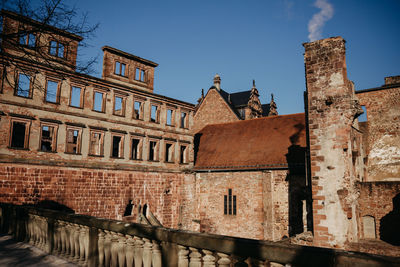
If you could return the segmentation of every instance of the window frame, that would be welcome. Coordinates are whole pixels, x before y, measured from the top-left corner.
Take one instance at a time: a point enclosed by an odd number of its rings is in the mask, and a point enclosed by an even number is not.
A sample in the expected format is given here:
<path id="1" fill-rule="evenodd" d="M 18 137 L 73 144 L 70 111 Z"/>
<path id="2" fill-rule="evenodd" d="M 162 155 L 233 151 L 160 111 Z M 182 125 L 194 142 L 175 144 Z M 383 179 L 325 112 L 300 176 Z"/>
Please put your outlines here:
<path id="1" fill-rule="evenodd" d="M 47 103 L 56 104 L 60 104 L 61 86 L 61 80 L 56 78 L 51 77 L 49 77 L 47 78 L 46 79 L 45 91 L 44 96 L 44 102 Z M 48 83 L 50 82 L 48 81 L 57 83 L 56 101 L 56 102 L 49 101 L 47 100 L 48 88 Z"/>
<path id="2" fill-rule="evenodd" d="M 187 164 L 189 163 L 188 158 L 189 157 L 188 153 L 188 149 L 189 145 L 187 144 L 180 144 L 179 147 L 179 163 L 182 164 Z M 182 148 L 184 148 L 183 153 L 182 152 Z"/>
<path id="3" fill-rule="evenodd" d="M 96 129 L 90 129 L 89 136 L 89 149 L 88 154 L 89 156 L 100 157 L 104 157 L 104 147 L 105 131 Z M 100 152 L 99 154 L 91 153 L 93 152 L 92 143 L 92 136 L 95 134 L 100 134 L 99 145 Z"/>
<path id="4" fill-rule="evenodd" d="M 150 105 L 150 113 L 149 120 L 150 122 L 159 124 L 160 122 L 161 105 L 159 103 L 151 102 Z M 153 107 L 156 107 L 155 116 L 154 122 L 152 117 L 153 113 Z"/>
<path id="5" fill-rule="evenodd" d="M 37 45 L 37 39 L 35 34 L 34 33 L 30 33 L 26 31 L 22 31 L 18 33 L 18 44 L 25 47 L 30 48 L 35 48 Z M 34 45 L 30 44 L 30 42 L 32 35 L 34 38 Z M 25 40 L 24 43 L 21 43 L 21 37 L 24 36 L 25 36 Z"/>
<path id="6" fill-rule="evenodd" d="M 145 100 L 138 98 L 134 98 L 133 101 L 133 108 L 132 115 L 133 119 L 140 120 L 144 120 L 144 110 Z M 136 112 L 135 105 L 136 101 L 138 103 L 140 103 L 139 115 L 137 119 L 136 117 Z"/>
<path id="7" fill-rule="evenodd" d="M 168 126 L 175 126 L 176 109 L 172 107 L 167 106 L 166 111 L 166 119 L 165 124 Z M 171 112 L 171 122 L 169 125 L 168 120 L 168 114 L 170 110 Z"/>
<path id="8" fill-rule="evenodd" d="M 147 75 L 147 71 L 141 68 L 137 67 L 136 66 L 135 71 L 134 80 L 141 82 L 142 82 L 146 83 Z"/>
<path id="9" fill-rule="evenodd" d="M 92 111 L 93 111 L 101 113 L 105 113 L 106 109 L 106 105 L 107 93 L 106 91 L 97 89 L 93 89 L 93 98 Z M 96 97 L 96 93 L 99 93 L 103 95 L 102 99 L 101 110 L 101 111 L 95 109 L 95 107 L 96 101 L 95 103 Z"/>
<path id="10" fill-rule="evenodd" d="M 68 154 L 77 155 L 81 155 L 82 137 L 83 128 L 79 127 L 75 127 L 73 126 L 67 125 L 66 130 L 66 134 L 65 149 L 64 153 Z M 68 150 L 68 143 L 69 145 L 68 138 L 68 131 L 78 131 L 77 141 L 76 148 L 76 153 L 69 151 Z"/>
<path id="11" fill-rule="evenodd" d="M 40 125 L 40 132 L 39 143 L 39 147 L 38 151 L 45 152 L 57 152 L 57 142 L 58 128 L 58 124 L 45 122 L 41 122 Z M 51 139 L 51 149 L 52 150 L 48 151 L 42 149 L 43 135 L 43 127 L 52 127 L 53 129 L 53 135 Z"/>
<path id="12" fill-rule="evenodd" d="M 16 118 L 12 118 L 14 117 L 10 118 L 10 127 L 8 144 L 8 148 L 13 149 L 25 150 L 29 150 L 29 145 L 30 129 L 32 121 L 30 119 Z M 24 142 L 24 146 L 22 147 L 14 147 L 12 146 L 13 132 L 13 126 L 15 122 L 25 124 Z"/>
<path id="13" fill-rule="evenodd" d="M 164 141 L 164 162 L 169 163 L 175 163 L 175 142 L 169 141 Z M 167 146 L 170 145 L 171 147 L 171 156 L 169 156 L 169 151 L 167 150 Z"/>
<path id="14" fill-rule="evenodd" d="M 237 196 L 235 195 L 233 195 L 233 190 L 232 188 L 228 188 L 228 194 L 226 195 L 224 195 L 224 215 L 232 216 L 236 216 L 237 214 Z"/>
<path id="15" fill-rule="evenodd" d="M 111 132 L 111 143 L 110 158 L 124 159 L 124 151 L 125 139 L 124 141 L 125 135 L 121 133 Z M 118 137 L 122 138 L 120 140 L 118 155 L 119 154 L 118 156 L 114 156 L 113 154 L 114 146 L 114 137 Z"/>
<path id="16" fill-rule="evenodd" d="M 49 47 L 48 51 L 49 55 L 53 56 L 54 57 L 62 59 L 66 59 L 67 57 L 67 47 L 64 43 L 54 39 L 53 39 L 49 41 Z M 55 54 L 53 54 L 51 53 L 52 49 L 52 42 L 55 42 L 56 44 L 56 50 Z M 63 47 L 63 55 L 61 58 L 59 55 L 59 50 L 61 44 Z"/>
<path id="17" fill-rule="evenodd" d="M 15 86 L 14 91 L 14 95 L 20 97 L 28 99 L 32 99 L 33 97 L 33 82 L 34 80 L 32 75 L 30 74 L 32 73 L 26 73 L 22 71 L 18 71 L 17 73 Z M 19 95 L 18 93 L 20 86 L 19 87 L 20 79 L 20 75 L 25 75 L 23 76 L 29 77 L 29 89 L 28 96 L 26 97 L 22 95 Z"/>
<path id="18" fill-rule="evenodd" d="M 114 74 L 122 77 L 126 77 L 128 76 L 127 71 L 128 73 L 128 64 L 124 63 L 123 63 L 120 61 L 116 60 L 114 66 Z M 118 70 L 117 72 L 117 66 L 119 66 Z M 124 70 L 123 74 L 122 71 L 122 70 Z M 122 67 L 123 65 L 124 67 L 124 68 Z"/>
<path id="19" fill-rule="evenodd" d="M 189 127 L 188 128 L 189 120 L 189 112 L 185 110 L 181 110 L 180 115 L 180 128 L 184 129 L 188 129 Z M 185 114 L 185 116 L 183 119 L 182 115 Z"/>
<path id="20" fill-rule="evenodd" d="M 69 105 L 70 107 L 82 109 L 84 108 L 84 102 L 85 86 L 80 85 L 72 83 L 70 85 L 70 90 Z M 72 97 L 73 87 L 81 89 L 80 94 L 79 106 L 76 106 L 72 105 Z"/>
<path id="21" fill-rule="evenodd" d="M 126 109 L 126 100 L 127 96 L 123 94 L 115 93 L 114 93 L 113 110 L 113 115 L 123 117 L 125 117 Z M 116 105 L 116 99 L 117 97 L 122 99 L 121 108 L 121 114 L 117 114 L 115 109 Z"/>
<path id="22" fill-rule="evenodd" d="M 133 160 L 142 160 L 143 158 L 143 137 L 137 136 L 135 135 L 130 137 L 130 159 Z M 133 140 L 138 140 L 137 148 L 136 157 L 133 157 Z"/>
<path id="23" fill-rule="evenodd" d="M 149 138 L 148 143 L 148 149 L 147 160 L 151 162 L 159 162 L 160 160 L 160 155 L 159 157 L 160 151 L 160 140 L 158 140 L 154 138 Z M 150 155 L 151 155 L 150 151 L 151 149 L 151 145 L 154 141 L 155 144 L 155 148 L 153 150 L 153 159 L 150 159 Z"/>

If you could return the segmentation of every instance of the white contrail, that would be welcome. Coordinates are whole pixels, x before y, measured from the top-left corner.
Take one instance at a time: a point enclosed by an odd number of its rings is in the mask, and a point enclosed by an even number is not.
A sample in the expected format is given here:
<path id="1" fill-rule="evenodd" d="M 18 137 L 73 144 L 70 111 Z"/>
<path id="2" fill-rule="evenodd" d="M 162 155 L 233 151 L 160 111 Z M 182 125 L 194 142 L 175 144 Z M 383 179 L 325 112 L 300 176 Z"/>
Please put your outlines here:
<path id="1" fill-rule="evenodd" d="M 332 5 L 326 0 L 315 0 L 317 1 L 313 4 L 320 9 L 322 9 L 318 13 L 313 15 L 312 19 L 309 21 L 308 25 L 308 29 L 309 33 L 308 37 L 310 41 L 314 41 L 322 38 L 322 27 L 324 26 L 325 22 L 332 18 L 334 13 L 334 9 Z"/>

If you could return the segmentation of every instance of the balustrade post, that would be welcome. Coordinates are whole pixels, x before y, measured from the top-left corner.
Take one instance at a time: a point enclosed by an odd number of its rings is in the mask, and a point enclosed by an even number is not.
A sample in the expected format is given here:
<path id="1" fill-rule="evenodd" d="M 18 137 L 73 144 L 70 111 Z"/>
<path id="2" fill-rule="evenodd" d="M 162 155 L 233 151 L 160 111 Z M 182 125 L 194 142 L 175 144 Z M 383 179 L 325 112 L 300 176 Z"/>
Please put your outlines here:
<path id="1" fill-rule="evenodd" d="M 190 247 L 189 250 L 190 248 L 191 253 L 189 255 L 190 259 L 189 263 L 189 267 L 201 267 L 201 254 L 198 250 L 198 249 Z"/>
<path id="2" fill-rule="evenodd" d="M 71 224 L 68 224 L 69 231 L 70 233 L 68 237 L 67 235 L 67 242 L 69 242 L 70 250 L 69 258 L 72 260 L 75 259 L 79 259 L 79 245 L 76 244 L 75 239 L 75 233 L 78 232 L 79 234 L 79 226 L 76 224 Z"/>
<path id="3" fill-rule="evenodd" d="M 58 237 L 59 231 L 59 224 L 58 220 L 55 220 L 54 223 L 53 240 L 54 244 L 53 249 L 53 253 L 58 255 L 59 253 L 59 235 Z"/>
<path id="4" fill-rule="evenodd" d="M 120 233 L 117 234 L 118 238 L 117 252 L 118 258 L 118 266 L 122 266 L 121 267 L 125 265 L 125 258 L 126 248 L 125 250 L 126 244 L 126 239 L 124 235 Z"/>
<path id="5" fill-rule="evenodd" d="M 248 258 L 244 257 L 240 257 L 236 256 L 235 258 L 236 262 L 234 265 L 234 267 L 246 267 L 249 265 L 244 261 Z"/>
<path id="6" fill-rule="evenodd" d="M 229 267 L 231 263 L 231 259 L 230 259 L 229 255 L 227 255 L 222 253 L 218 253 L 216 254 L 220 257 L 218 261 L 217 262 L 219 267 Z"/>
<path id="7" fill-rule="evenodd" d="M 135 241 L 133 236 L 127 235 L 126 236 L 126 248 L 125 252 L 126 258 L 126 266 L 129 267 L 133 267 L 134 259 L 134 251 Z"/>
<path id="8" fill-rule="evenodd" d="M 134 240 L 135 238 L 134 258 L 134 263 L 135 267 L 142 267 L 143 258 L 144 242 L 140 237 L 136 237 L 135 235 Z"/>
<path id="9" fill-rule="evenodd" d="M 54 223 L 55 225 L 54 219 L 50 218 L 47 218 L 47 236 L 46 238 L 47 242 L 47 246 L 46 246 L 48 254 L 53 254 L 54 246 L 54 232 L 55 234 Z"/>
<path id="10" fill-rule="evenodd" d="M 108 267 L 109 265 L 110 267 L 111 255 L 111 235 L 110 231 L 104 230 L 105 234 L 104 245 L 104 266 Z"/>
<path id="11" fill-rule="evenodd" d="M 79 237 L 79 261 L 83 266 L 86 262 L 87 264 L 88 253 L 86 244 L 87 244 L 88 231 L 88 227 L 82 225 L 78 225 Z"/>
<path id="12" fill-rule="evenodd" d="M 89 228 L 88 239 L 88 250 L 87 248 L 88 254 L 87 263 L 88 267 L 94 267 L 99 266 L 99 261 L 98 263 L 99 255 L 99 246 L 98 248 L 99 242 L 99 236 L 97 228 L 91 227 Z"/>
<path id="13" fill-rule="evenodd" d="M 98 230 L 98 258 L 99 260 L 98 265 L 101 267 L 105 266 L 104 263 L 104 254 L 105 254 L 104 250 L 105 234 L 103 230 L 99 229 Z"/>
<path id="14" fill-rule="evenodd" d="M 80 229 L 78 224 L 74 224 L 74 229 L 71 231 L 70 236 L 71 237 L 73 242 L 74 252 L 73 251 L 74 256 L 73 260 L 76 262 L 78 262 L 80 258 L 80 241 L 79 243 L 80 237 Z"/>
<path id="15" fill-rule="evenodd" d="M 60 253 L 61 255 L 65 255 L 66 251 L 66 241 L 67 237 L 66 230 L 66 223 L 63 221 L 59 221 L 60 231 L 60 241 L 61 239 Z"/>
<path id="16" fill-rule="evenodd" d="M 144 242 L 143 251 L 143 266 L 146 267 L 151 267 L 152 259 L 152 244 L 151 240 L 147 239 L 148 238 L 143 238 Z"/>
<path id="17" fill-rule="evenodd" d="M 269 262 L 269 266 L 272 267 L 288 267 L 292 266 L 289 264 L 285 264 L 287 265 L 275 262 Z"/>
<path id="18" fill-rule="evenodd" d="M 178 245 L 178 267 L 188 267 L 189 263 L 188 257 L 189 251 L 185 246 Z"/>
<path id="19" fill-rule="evenodd" d="M 162 256 L 160 246 L 158 242 L 154 240 L 151 242 L 153 243 L 152 250 L 152 266 L 155 267 L 161 267 L 162 265 Z"/>
<path id="20" fill-rule="evenodd" d="M 113 232 L 111 232 L 111 266 L 113 267 L 117 267 L 118 261 L 118 237 L 117 233 Z"/>
<path id="21" fill-rule="evenodd" d="M 205 255 L 203 257 L 203 266 L 206 267 L 214 267 L 216 266 L 215 262 L 215 258 L 212 254 L 214 253 L 212 251 L 206 250 L 203 249 L 202 251 Z"/>

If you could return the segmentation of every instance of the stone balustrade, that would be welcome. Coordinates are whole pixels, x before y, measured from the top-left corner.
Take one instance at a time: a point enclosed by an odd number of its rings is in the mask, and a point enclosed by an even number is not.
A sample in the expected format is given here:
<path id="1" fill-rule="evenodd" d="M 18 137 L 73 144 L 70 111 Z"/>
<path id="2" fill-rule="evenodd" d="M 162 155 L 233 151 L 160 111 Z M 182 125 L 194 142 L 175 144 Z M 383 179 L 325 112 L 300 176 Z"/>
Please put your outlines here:
<path id="1" fill-rule="evenodd" d="M 361 253 L 343 251 L 323 248 L 300 246 L 281 243 L 254 240 L 168 229 L 160 227 L 102 219 L 82 215 L 70 214 L 0 203 L 0 231 L 11 234 L 18 240 L 27 242 L 49 253 L 63 258 L 80 266 L 158 267 L 163 266 L 194 267 L 209 267 L 216 266 L 231 267 L 252 266 L 256 267 L 267 266 L 277 267 L 284 266 L 400 266 L 400 259 Z"/>

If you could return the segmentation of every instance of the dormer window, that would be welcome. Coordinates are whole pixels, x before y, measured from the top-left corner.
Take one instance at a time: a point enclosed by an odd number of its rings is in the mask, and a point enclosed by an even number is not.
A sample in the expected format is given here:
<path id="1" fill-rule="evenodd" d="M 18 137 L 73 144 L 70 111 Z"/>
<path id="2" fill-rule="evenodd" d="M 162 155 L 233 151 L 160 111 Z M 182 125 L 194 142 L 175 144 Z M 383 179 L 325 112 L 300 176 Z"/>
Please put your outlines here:
<path id="1" fill-rule="evenodd" d="M 24 45 L 32 48 L 35 47 L 36 43 L 36 38 L 34 34 L 30 33 L 20 33 L 19 39 L 19 43 L 20 45 Z"/>
<path id="2" fill-rule="evenodd" d="M 63 44 L 57 41 L 51 41 L 50 44 L 49 54 L 53 56 L 55 56 L 61 58 L 65 58 L 65 48 Z"/>
<path id="3" fill-rule="evenodd" d="M 115 63 L 115 74 L 123 76 L 126 76 L 125 72 L 126 70 L 126 64 L 118 62 L 117 60 Z"/>
<path id="4" fill-rule="evenodd" d="M 135 76 L 135 80 L 145 82 L 145 71 L 141 69 L 137 68 L 136 69 Z"/>

